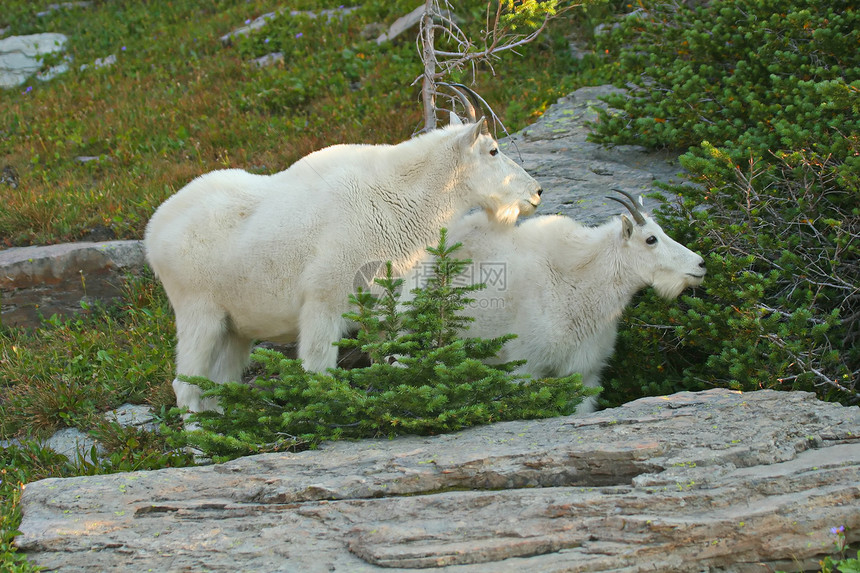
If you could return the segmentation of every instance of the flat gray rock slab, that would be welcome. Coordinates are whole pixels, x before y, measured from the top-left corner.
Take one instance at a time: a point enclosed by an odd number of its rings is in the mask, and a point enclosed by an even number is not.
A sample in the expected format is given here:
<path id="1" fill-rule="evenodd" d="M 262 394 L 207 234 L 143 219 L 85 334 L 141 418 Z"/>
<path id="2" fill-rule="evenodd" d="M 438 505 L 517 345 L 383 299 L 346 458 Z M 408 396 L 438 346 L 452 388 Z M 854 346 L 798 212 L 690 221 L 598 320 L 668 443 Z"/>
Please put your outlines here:
<path id="1" fill-rule="evenodd" d="M 860 539 L 860 408 L 821 402 L 810 393 L 763 391 L 743 394 L 719 389 L 640 400 L 588 416 L 495 424 L 448 435 L 324 444 L 318 451 L 259 455 L 212 466 L 37 481 L 27 485 L 22 498 L 23 520 L 16 543 L 32 562 L 56 571 L 244 571 L 359 572 L 440 569 L 453 572 L 658 571 L 796 571 L 816 568 L 819 558 L 833 550 L 831 527 L 844 525 L 852 543 Z"/>

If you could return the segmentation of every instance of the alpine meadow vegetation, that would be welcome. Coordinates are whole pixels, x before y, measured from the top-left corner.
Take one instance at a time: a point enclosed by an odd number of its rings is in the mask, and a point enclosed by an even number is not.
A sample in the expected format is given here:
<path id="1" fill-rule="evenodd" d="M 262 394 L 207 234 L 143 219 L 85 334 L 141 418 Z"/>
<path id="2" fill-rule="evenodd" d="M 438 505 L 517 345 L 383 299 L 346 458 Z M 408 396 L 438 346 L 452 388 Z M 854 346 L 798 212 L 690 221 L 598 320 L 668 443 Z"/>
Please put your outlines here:
<path id="1" fill-rule="evenodd" d="M 604 2 L 558 14 L 534 42 L 496 56 L 491 63 L 450 69 L 448 81 L 475 85 L 512 132 L 534 122 L 554 100 L 582 86 L 612 82 L 628 89 L 628 96 L 613 96 L 593 127 L 593 140 L 607 144 L 679 149 L 690 183 L 665 189 L 678 197 L 654 215 L 668 234 L 706 257 L 708 276 L 701 288 L 670 305 L 646 290 L 625 313 L 612 362 L 603 377 L 602 406 L 614 406 L 642 396 L 710 388 L 812 390 L 821 398 L 855 405 L 860 397 L 860 262 L 857 239 L 860 232 L 860 26 L 855 3 L 760 0 L 693 2 Z M 140 238 L 148 218 L 161 202 L 202 172 L 235 167 L 258 173 L 274 173 L 321 146 L 343 142 L 394 143 L 422 128 L 420 86 L 412 83 L 423 69 L 412 32 L 378 45 L 374 39 L 396 18 L 413 10 L 417 2 L 371 0 L 346 6 L 349 14 L 321 23 L 306 11 L 338 10 L 341 2 L 297 0 L 262 26 L 224 46 L 219 37 L 285 5 L 264 0 L 101 2 L 48 10 L 51 0 L 3 0 L 0 25 L 10 35 L 60 31 L 68 36 L 69 71 L 47 82 L 36 79 L 2 93 L 0 109 L 0 248 L 88 239 Z M 340 343 L 368 354 L 371 365 L 311 375 L 276 351 L 257 350 L 251 384 L 208 385 L 230 415 L 196 414 L 199 431 L 186 433 L 170 387 L 175 339 L 172 312 L 161 287 L 151 274 L 132 280 L 116 304 L 84 306 L 75 318 L 46 317 L 37 328 L 0 327 L 0 570 L 36 571 L 12 544 L 19 523 L 22 484 L 46 478 L 193 465 L 189 444 L 218 460 L 252 453 L 313 447 L 322 440 L 449 431 L 479 423 L 570 413 L 583 394 L 577 378 L 519 381 L 510 365 L 483 364 L 506 340 L 457 339 L 457 305 L 467 304 L 470 288 L 451 283 L 457 252 L 444 243 L 437 247 L 437 280 L 408 307 L 396 307 L 392 294 L 400 287 L 392 277 L 380 282 L 381 295 L 355 293 L 351 318 L 361 325 L 357 337 Z M 71 459 L 43 445 L 48 435 L 63 427 L 77 428 L 97 439 L 104 449 Z M 122 427 L 102 415 L 126 402 L 151 405 L 158 432 Z M 486 28 L 487 2 L 470 0 L 457 4 L 458 25 L 470 36 Z M 836 556 L 821 562 L 823 572 L 857 566 L 837 526 Z M 585 40 L 595 52 L 577 59 L 569 49 L 571 39 Z M 251 61 L 277 51 L 284 57 L 268 67 Z M 100 69 L 92 63 L 111 54 L 117 63 Z"/>
<path id="2" fill-rule="evenodd" d="M 278 12 L 283 4 L 266 0 L 240 0 L 103 3 L 49 10 L 50 1 L 4 0 L 0 23 L 7 36 L 56 31 L 69 37 L 61 60 L 68 58 L 69 70 L 47 83 L 33 78 L 20 87 L 4 91 L 0 115 L 0 151 L 18 184 L 4 188 L 0 211 L 0 245 L 8 247 L 92 238 L 139 238 L 154 208 L 196 176 L 220 168 L 241 168 L 257 173 L 276 173 L 316 149 L 336 143 L 394 143 L 408 138 L 421 127 L 420 87 L 411 85 L 423 68 L 411 30 L 381 45 L 374 41 L 395 19 L 415 9 L 414 2 L 374 0 L 343 6 L 351 11 L 338 13 L 341 3 L 312 0 L 290 1 L 288 11 Z M 519 129 L 537 118 L 549 104 L 578 86 L 578 71 L 593 74 L 598 59 L 578 60 L 567 50 L 569 31 L 581 20 L 580 11 L 568 11 L 553 20 L 538 40 L 495 59 L 495 71 L 482 67 L 453 70 L 448 80 L 476 84 L 510 129 Z M 483 25 L 487 2 L 470 0 L 459 5 L 464 33 L 477 35 Z M 268 14 L 267 24 L 222 44 L 221 37 Z M 276 52 L 283 57 L 261 67 L 252 60 Z M 309 13 L 325 9 L 336 12 L 331 18 L 313 18 Z M 97 68 L 95 60 L 115 55 L 115 64 Z"/>

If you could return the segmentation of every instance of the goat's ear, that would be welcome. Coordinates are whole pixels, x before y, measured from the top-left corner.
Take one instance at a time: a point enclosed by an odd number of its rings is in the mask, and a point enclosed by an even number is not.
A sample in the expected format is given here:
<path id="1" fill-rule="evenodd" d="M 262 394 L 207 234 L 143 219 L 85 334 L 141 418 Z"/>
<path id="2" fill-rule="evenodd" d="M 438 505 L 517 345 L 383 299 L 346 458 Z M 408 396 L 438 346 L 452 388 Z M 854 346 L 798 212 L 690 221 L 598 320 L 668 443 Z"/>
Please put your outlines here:
<path id="1" fill-rule="evenodd" d="M 620 215 L 622 223 L 622 236 L 624 240 L 628 240 L 631 238 L 634 229 L 632 221 L 624 215 Z"/>
<path id="2" fill-rule="evenodd" d="M 462 125 L 462 121 L 458 115 L 457 115 L 452 111 L 453 112 L 449 112 L 449 125 Z"/>
<path id="3" fill-rule="evenodd" d="M 482 117 L 475 123 L 471 125 L 465 136 L 464 142 L 471 146 L 475 143 L 481 134 L 487 131 L 486 123 L 486 119 Z"/>

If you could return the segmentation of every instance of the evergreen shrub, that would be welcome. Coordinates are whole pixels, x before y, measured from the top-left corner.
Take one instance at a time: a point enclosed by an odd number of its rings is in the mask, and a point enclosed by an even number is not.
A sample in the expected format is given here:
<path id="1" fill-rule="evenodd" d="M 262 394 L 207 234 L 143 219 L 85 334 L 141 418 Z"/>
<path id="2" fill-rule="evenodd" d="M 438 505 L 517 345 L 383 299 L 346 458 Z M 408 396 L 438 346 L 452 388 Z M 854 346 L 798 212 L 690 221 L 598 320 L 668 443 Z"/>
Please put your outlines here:
<path id="1" fill-rule="evenodd" d="M 853 2 L 751 0 L 731 1 L 713 0 L 692 8 L 677 3 L 651 2 L 621 19 L 619 27 L 602 38 L 603 48 L 617 61 L 616 74 L 629 93 L 606 98 L 613 110 L 600 114 L 593 139 L 608 144 L 636 144 L 689 150 L 680 158 L 694 184 L 670 188 L 680 199 L 658 219 L 671 234 L 706 256 L 708 275 L 698 297 L 684 297 L 681 306 L 670 306 L 648 293 L 629 309 L 603 396 L 611 404 L 644 395 L 721 386 L 745 390 L 764 388 L 815 390 L 821 397 L 855 404 L 860 396 L 860 326 L 860 261 L 857 254 L 860 229 L 860 19 Z"/>
<path id="2" fill-rule="evenodd" d="M 356 339 L 343 339 L 338 345 L 360 349 L 370 355 L 370 366 L 350 369 L 335 368 L 325 373 L 307 373 L 299 360 L 291 360 L 275 350 L 256 350 L 251 358 L 261 366 L 264 373 L 249 383 L 216 384 L 200 377 L 186 379 L 206 389 L 205 396 L 217 396 L 224 413 L 200 412 L 191 417 L 201 428 L 189 434 L 188 440 L 216 462 L 260 452 L 302 449 L 314 446 L 323 440 L 417 434 L 435 434 L 498 421 L 539 418 L 571 414 L 584 396 L 596 394 L 596 390 L 583 388 L 578 374 L 562 378 L 533 379 L 513 372 L 521 362 L 486 364 L 513 335 L 493 339 L 459 338 L 459 334 L 470 319 L 457 314 L 472 301 L 467 294 L 485 285 L 461 285 L 457 277 L 469 262 L 452 256 L 460 243 L 448 247 L 444 228 L 438 246 L 427 250 L 436 257 L 427 286 L 414 290 L 415 298 L 400 308 L 397 301 L 402 279 L 392 279 L 390 265 L 385 279 L 376 279 L 383 291 L 380 297 L 361 291 L 350 298 L 355 310 L 344 316 L 360 325 Z"/>

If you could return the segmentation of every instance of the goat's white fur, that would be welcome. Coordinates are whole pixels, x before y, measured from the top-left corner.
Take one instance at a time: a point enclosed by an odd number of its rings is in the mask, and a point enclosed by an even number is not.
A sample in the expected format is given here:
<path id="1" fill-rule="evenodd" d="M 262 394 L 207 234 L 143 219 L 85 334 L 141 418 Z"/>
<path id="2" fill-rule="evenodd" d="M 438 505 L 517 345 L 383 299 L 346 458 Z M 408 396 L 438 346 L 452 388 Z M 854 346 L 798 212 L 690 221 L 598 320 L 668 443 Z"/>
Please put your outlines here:
<path id="1" fill-rule="evenodd" d="M 162 204 L 152 217 L 146 230 L 145 247 L 149 263 L 164 285 L 177 319 L 177 375 L 203 376 L 220 383 L 240 379 L 254 340 L 298 341 L 298 354 L 308 371 L 322 371 L 336 365 L 337 348 L 332 345 L 349 329 L 341 314 L 349 310 L 348 295 L 354 291 L 356 274 L 366 263 L 392 261 L 395 275 L 403 275 L 424 256 L 426 246 L 438 240 L 438 230 L 473 207 L 480 207 L 495 220 L 511 225 L 520 213 L 531 214 L 540 200 L 540 185 L 513 161 L 499 152 L 494 138 L 481 133 L 485 120 L 476 123 L 447 126 L 396 145 L 335 145 L 310 154 L 283 171 L 269 176 L 251 174 L 241 170 L 218 170 L 197 178 Z M 173 384 L 178 404 L 192 411 L 216 409 L 213 399 L 202 400 L 199 388 L 176 379 Z"/>
<path id="2" fill-rule="evenodd" d="M 448 243 L 463 242 L 462 248 L 455 253 L 455 257 L 474 261 L 460 280 L 487 283 L 487 288 L 470 294 L 475 300 L 462 313 L 475 319 L 469 326 L 468 336 L 490 338 L 512 333 L 518 336 L 505 344 L 499 356 L 499 361 L 528 360 L 519 370 L 535 377 L 554 377 L 582 373 L 584 386 L 598 387 L 601 371 L 614 349 L 618 320 L 635 293 L 651 285 L 665 299 L 675 299 L 685 288 L 700 285 L 705 274 L 704 259 L 669 237 L 653 219 L 645 215 L 645 225 L 637 225 L 623 215 L 596 227 L 586 227 L 564 216 L 543 216 L 530 219 L 515 227 L 503 227 L 475 212 L 449 226 Z M 422 284 L 424 273 L 416 267 L 405 285 L 404 293 Z M 587 398 L 578 409 L 579 414 L 594 411 L 596 398 Z M 657 240 L 652 244 L 647 243 L 649 236 Z M 412 297 L 405 293 L 404 301 Z"/>

